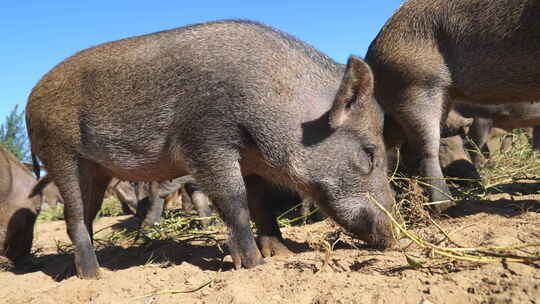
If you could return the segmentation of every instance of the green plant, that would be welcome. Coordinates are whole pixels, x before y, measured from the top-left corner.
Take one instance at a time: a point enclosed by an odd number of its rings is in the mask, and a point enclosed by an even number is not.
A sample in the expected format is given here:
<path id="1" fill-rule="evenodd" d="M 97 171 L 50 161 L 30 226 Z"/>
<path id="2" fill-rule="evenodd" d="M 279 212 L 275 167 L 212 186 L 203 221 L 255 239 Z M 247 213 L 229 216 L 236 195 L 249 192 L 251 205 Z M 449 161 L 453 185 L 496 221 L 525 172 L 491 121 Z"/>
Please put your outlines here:
<path id="1" fill-rule="evenodd" d="M 63 205 L 58 205 L 49 207 L 41 211 L 37 219 L 38 222 L 53 221 L 63 220 L 64 218 Z"/>

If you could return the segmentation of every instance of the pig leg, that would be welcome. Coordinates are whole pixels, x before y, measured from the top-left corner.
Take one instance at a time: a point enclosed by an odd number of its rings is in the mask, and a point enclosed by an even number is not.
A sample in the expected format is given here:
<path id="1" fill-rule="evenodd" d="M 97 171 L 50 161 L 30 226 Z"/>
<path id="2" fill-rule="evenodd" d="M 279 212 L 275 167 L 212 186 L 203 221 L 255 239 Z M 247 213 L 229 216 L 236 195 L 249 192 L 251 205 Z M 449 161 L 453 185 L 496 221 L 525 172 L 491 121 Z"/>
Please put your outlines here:
<path id="1" fill-rule="evenodd" d="M 163 212 L 164 200 L 159 194 L 159 190 L 160 184 L 157 182 L 150 182 L 150 189 L 148 205 L 147 210 L 142 223 L 142 226 L 149 226 L 159 222 L 161 218 Z"/>
<path id="2" fill-rule="evenodd" d="M 303 224 L 307 224 L 308 222 L 308 215 L 311 211 L 313 203 L 309 200 L 307 200 L 302 202 L 301 211 L 301 215 L 303 218 L 302 222 Z"/>
<path id="3" fill-rule="evenodd" d="M 240 269 L 242 265 L 248 268 L 254 267 L 264 262 L 254 239 L 250 224 L 250 217 L 247 199 L 246 189 L 241 172 L 239 161 L 240 157 L 237 151 L 226 151 L 220 150 L 215 153 L 210 153 L 202 148 L 202 151 L 193 151 L 193 154 L 199 158 L 194 161 L 194 176 L 204 191 L 209 197 L 213 203 L 221 217 L 227 226 L 229 231 L 228 247 L 236 269 Z"/>
<path id="4" fill-rule="evenodd" d="M 92 243 L 91 233 L 88 229 L 91 225 L 87 225 L 85 219 L 85 208 L 90 209 L 84 199 L 88 199 L 94 180 L 94 169 L 87 173 L 82 170 L 85 166 L 79 167 L 80 161 L 71 155 L 66 153 L 63 157 L 58 158 L 58 150 L 56 157 L 46 163 L 54 164 L 46 169 L 52 174 L 64 200 L 64 214 L 67 228 L 67 232 L 74 246 L 74 259 L 75 267 L 78 277 L 85 279 L 96 279 L 100 277 L 99 266 Z M 81 194 L 83 190 L 86 195 Z"/>
<path id="5" fill-rule="evenodd" d="M 540 153 L 540 128 L 539 126 L 535 126 L 533 129 L 533 138 L 532 143 L 533 147 L 533 151 L 538 154 Z"/>
<path id="6" fill-rule="evenodd" d="M 444 93 L 436 88 L 428 89 L 420 87 L 414 87 L 402 92 L 395 99 L 409 105 L 406 107 L 394 106 L 390 107 L 386 106 L 385 110 L 391 114 L 394 119 L 399 117 L 399 122 L 407 136 L 409 151 L 415 151 L 404 157 L 410 159 L 414 159 L 421 176 L 429 178 L 425 181 L 431 186 L 428 190 L 431 200 L 436 202 L 445 201 L 445 202 L 434 204 L 432 209 L 437 213 L 445 210 L 455 203 L 447 201 L 452 198 L 443 176 L 439 161 L 440 133 L 441 135 L 440 124 L 443 114 L 443 104 L 445 100 Z M 421 111 L 414 109 L 422 109 Z"/>
<path id="7" fill-rule="evenodd" d="M 484 145 L 481 150 L 482 154 L 486 160 L 490 158 L 491 156 L 491 152 L 489 147 L 487 143 L 485 144 Z"/>
<path id="8" fill-rule="evenodd" d="M 491 119 L 487 119 L 476 117 L 470 129 L 468 135 L 473 143 L 472 145 L 468 143 L 468 150 L 472 151 L 471 156 L 473 163 L 477 166 L 481 165 L 484 159 L 483 152 L 482 154 L 485 145 L 486 147 L 489 134 L 493 124 Z"/>
<path id="9" fill-rule="evenodd" d="M 186 186 L 185 186 L 181 187 L 181 188 L 182 208 L 186 214 L 190 215 L 192 213 L 193 209 L 194 208 L 193 203 L 189 194 L 187 191 Z"/>
<path id="10" fill-rule="evenodd" d="M 509 133 L 502 136 L 502 137 L 500 149 L 500 153 L 506 153 L 512 148 L 513 144 L 513 135 Z M 534 143 L 534 138 L 533 141 Z"/>
<path id="11" fill-rule="evenodd" d="M 271 209 L 270 202 L 265 202 L 264 198 L 267 196 L 266 190 L 268 186 L 266 182 L 261 178 L 257 176 L 250 176 L 245 179 L 246 183 L 250 212 L 252 218 L 257 228 L 259 247 L 263 256 L 268 257 L 276 255 L 283 255 L 291 253 L 283 243 L 283 240 L 277 220 Z"/>
<path id="12" fill-rule="evenodd" d="M 93 241 L 93 222 L 97 214 L 101 208 L 107 186 L 110 182 L 111 178 L 104 174 L 100 174 L 98 165 L 92 164 L 86 161 L 82 161 L 81 164 L 82 171 L 85 172 L 86 177 L 84 177 L 87 181 L 80 184 L 84 206 L 84 221 L 91 240 Z"/>
<path id="13" fill-rule="evenodd" d="M 114 192 L 121 203 L 123 212 L 126 214 L 136 214 L 137 208 L 137 201 L 136 197 L 132 194 L 127 192 L 125 187 L 121 187 L 121 185 L 117 184 L 114 189 Z M 122 182 L 120 183 L 124 183 L 126 182 Z"/>
<path id="14" fill-rule="evenodd" d="M 314 210 L 317 207 L 314 202 L 310 199 L 308 200 L 304 200 L 302 203 L 301 215 L 303 216 L 303 224 L 312 223 L 324 220 L 326 217 L 319 208 L 315 213 Z"/>
<path id="15" fill-rule="evenodd" d="M 185 185 L 186 191 L 190 194 L 191 201 L 197 212 L 200 217 L 210 217 L 212 214 L 212 212 L 209 199 L 199 188 L 196 184 L 190 183 L 186 183 Z M 202 226 L 205 227 L 209 226 L 211 222 L 211 219 L 202 219 L 201 222 Z"/>
<path id="16" fill-rule="evenodd" d="M 168 195 L 165 199 L 163 209 L 165 210 L 171 208 L 172 208 L 175 206 L 177 206 L 179 198 L 179 191 L 181 190 L 178 190 Z"/>

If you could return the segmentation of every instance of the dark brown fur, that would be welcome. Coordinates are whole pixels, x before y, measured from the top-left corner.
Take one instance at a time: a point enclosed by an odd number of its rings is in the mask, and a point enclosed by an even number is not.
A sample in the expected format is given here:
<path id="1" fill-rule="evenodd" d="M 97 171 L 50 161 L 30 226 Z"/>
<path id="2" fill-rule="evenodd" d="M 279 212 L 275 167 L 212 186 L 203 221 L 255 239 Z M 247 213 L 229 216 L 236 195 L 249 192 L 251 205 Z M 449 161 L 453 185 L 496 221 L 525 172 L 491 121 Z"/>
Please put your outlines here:
<path id="1" fill-rule="evenodd" d="M 476 105 L 457 103 L 453 108 L 463 116 L 474 118 L 474 121 L 470 128 L 468 135 L 471 139 L 473 143 L 469 146 L 469 150 L 479 150 L 483 152 L 484 156 L 489 157 L 489 150 L 487 144 L 492 128 L 500 128 L 509 131 L 515 128 L 524 128 L 533 127 L 532 144 L 535 151 L 540 151 L 540 103 L 521 103 L 494 105 Z M 472 153 L 471 157 L 475 165 L 481 164 L 483 160 L 482 154 L 478 153 Z"/>
<path id="2" fill-rule="evenodd" d="M 494 104 L 540 100 L 540 2 L 533 0 L 508 0 L 496 1 L 474 0 L 411 0 L 402 5 L 385 25 L 368 49 L 366 60 L 372 67 L 376 79 L 375 95 L 388 117 L 385 124 L 385 137 L 389 146 L 399 144 L 391 139 L 403 137 L 395 134 L 400 129 L 410 145 L 418 148 L 414 153 L 418 159 L 418 167 L 422 176 L 435 177 L 429 182 L 443 192 L 430 188 L 431 198 L 436 201 L 447 199 L 448 189 L 444 181 L 440 180 L 443 176 L 439 163 L 440 124 L 445 118 L 451 99 L 458 99 L 467 103 Z M 438 211 L 445 210 L 451 203 L 438 206 Z"/>
<path id="3" fill-rule="evenodd" d="M 123 210 L 127 213 L 136 215 L 141 221 L 141 225 L 152 225 L 159 222 L 164 210 L 168 204 L 173 204 L 172 200 L 178 200 L 179 194 L 183 188 L 190 188 L 183 199 L 187 205 L 190 204 L 194 205 L 200 217 L 207 217 L 211 216 L 211 211 L 210 202 L 207 196 L 199 190 L 195 184 L 195 180 L 190 176 L 184 176 L 169 181 L 131 184 L 131 182 L 121 181 L 115 178 L 110 183 L 107 190 L 110 194 L 118 199 L 122 205 Z M 209 226 L 210 220 L 201 220 L 202 226 Z"/>
<path id="4" fill-rule="evenodd" d="M 197 25 L 116 41 L 85 50 L 65 60 L 44 76 L 32 91 L 27 107 L 27 122 L 32 149 L 53 176 L 65 200 L 68 233 L 75 246 L 75 263 L 78 275 L 86 279 L 99 276 L 97 261 L 92 246 L 92 221 L 100 206 L 106 186 L 113 176 L 126 180 L 157 181 L 192 174 L 214 203 L 229 229 L 229 249 L 236 267 L 253 267 L 262 262 L 261 254 L 255 244 L 249 222 L 248 190 L 242 177 L 254 174 L 295 190 L 314 199 L 328 215 L 360 238 L 375 246 L 387 247 L 392 243 L 390 224 L 367 194 L 389 208 L 392 203 L 391 192 L 386 180 L 386 167 L 382 136 L 382 116 L 372 97 L 373 79 L 369 68 L 361 59 L 351 58 L 346 69 L 311 47 L 288 35 L 257 23 L 238 21 L 223 21 Z"/>

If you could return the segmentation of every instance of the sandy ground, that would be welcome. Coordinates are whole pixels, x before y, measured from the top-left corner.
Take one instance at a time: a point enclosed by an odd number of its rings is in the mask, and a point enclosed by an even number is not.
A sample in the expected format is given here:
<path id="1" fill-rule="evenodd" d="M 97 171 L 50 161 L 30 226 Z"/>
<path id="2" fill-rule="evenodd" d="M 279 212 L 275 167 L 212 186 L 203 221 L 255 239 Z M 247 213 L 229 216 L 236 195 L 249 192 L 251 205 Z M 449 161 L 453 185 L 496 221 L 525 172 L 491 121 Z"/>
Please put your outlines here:
<path id="1" fill-rule="evenodd" d="M 461 262 L 438 258 L 429 259 L 422 267 L 414 269 L 408 266 L 404 252 L 399 250 L 379 251 L 371 250 L 339 233 L 333 223 L 325 221 L 310 225 L 284 228 L 284 235 L 288 245 L 296 254 L 267 258 L 265 264 L 250 270 L 232 270 L 232 264 L 214 243 L 161 241 L 144 246 L 98 241 L 98 255 L 103 277 L 99 280 L 81 280 L 73 276 L 58 282 L 54 280 L 71 261 L 71 255 L 64 252 L 69 243 L 63 221 L 38 223 L 34 245 L 36 266 L 21 270 L 4 270 L 0 272 L 0 303 L 202 303 L 540 303 L 540 268 L 536 265 L 513 263 L 480 264 L 472 262 Z M 491 201 L 464 202 L 447 218 L 439 220 L 443 229 L 450 233 L 453 241 L 463 246 L 496 246 L 540 242 L 540 203 L 535 195 L 518 201 L 508 197 Z M 109 227 L 98 234 L 98 238 L 109 235 L 112 230 L 131 225 L 129 217 L 101 218 L 95 223 L 96 231 L 104 227 Z M 432 242 L 442 238 L 432 225 L 414 230 Z M 426 251 L 412 245 L 406 249 L 406 254 L 425 258 Z M 516 251 L 517 254 L 538 254 L 540 246 Z M 329 250 L 326 244 L 333 244 L 333 250 Z M 453 246 L 446 241 L 440 245 Z M 180 293 L 171 294 L 169 289 Z"/>

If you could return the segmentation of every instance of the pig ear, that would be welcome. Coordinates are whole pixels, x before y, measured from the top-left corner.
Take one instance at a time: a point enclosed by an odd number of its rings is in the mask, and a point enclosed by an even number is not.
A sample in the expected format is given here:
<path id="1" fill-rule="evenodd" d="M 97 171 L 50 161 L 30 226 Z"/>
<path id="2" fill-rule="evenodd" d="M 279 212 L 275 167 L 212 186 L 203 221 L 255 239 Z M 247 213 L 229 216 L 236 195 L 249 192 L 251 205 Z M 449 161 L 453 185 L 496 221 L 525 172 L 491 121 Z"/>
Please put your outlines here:
<path id="1" fill-rule="evenodd" d="M 37 195 L 41 195 L 45 187 L 51 182 L 52 182 L 52 178 L 50 175 L 46 175 L 46 176 L 38 180 L 38 182 L 34 185 L 29 194 L 28 197 L 31 198 Z"/>
<path id="2" fill-rule="evenodd" d="M 350 56 L 346 68 L 340 87 L 337 93 L 331 110 L 329 114 L 329 121 L 331 129 L 336 129 L 343 125 L 346 121 L 354 115 L 356 109 L 360 108 L 360 106 L 371 99 L 373 92 L 373 75 L 371 70 L 367 63 L 355 56 Z"/>

